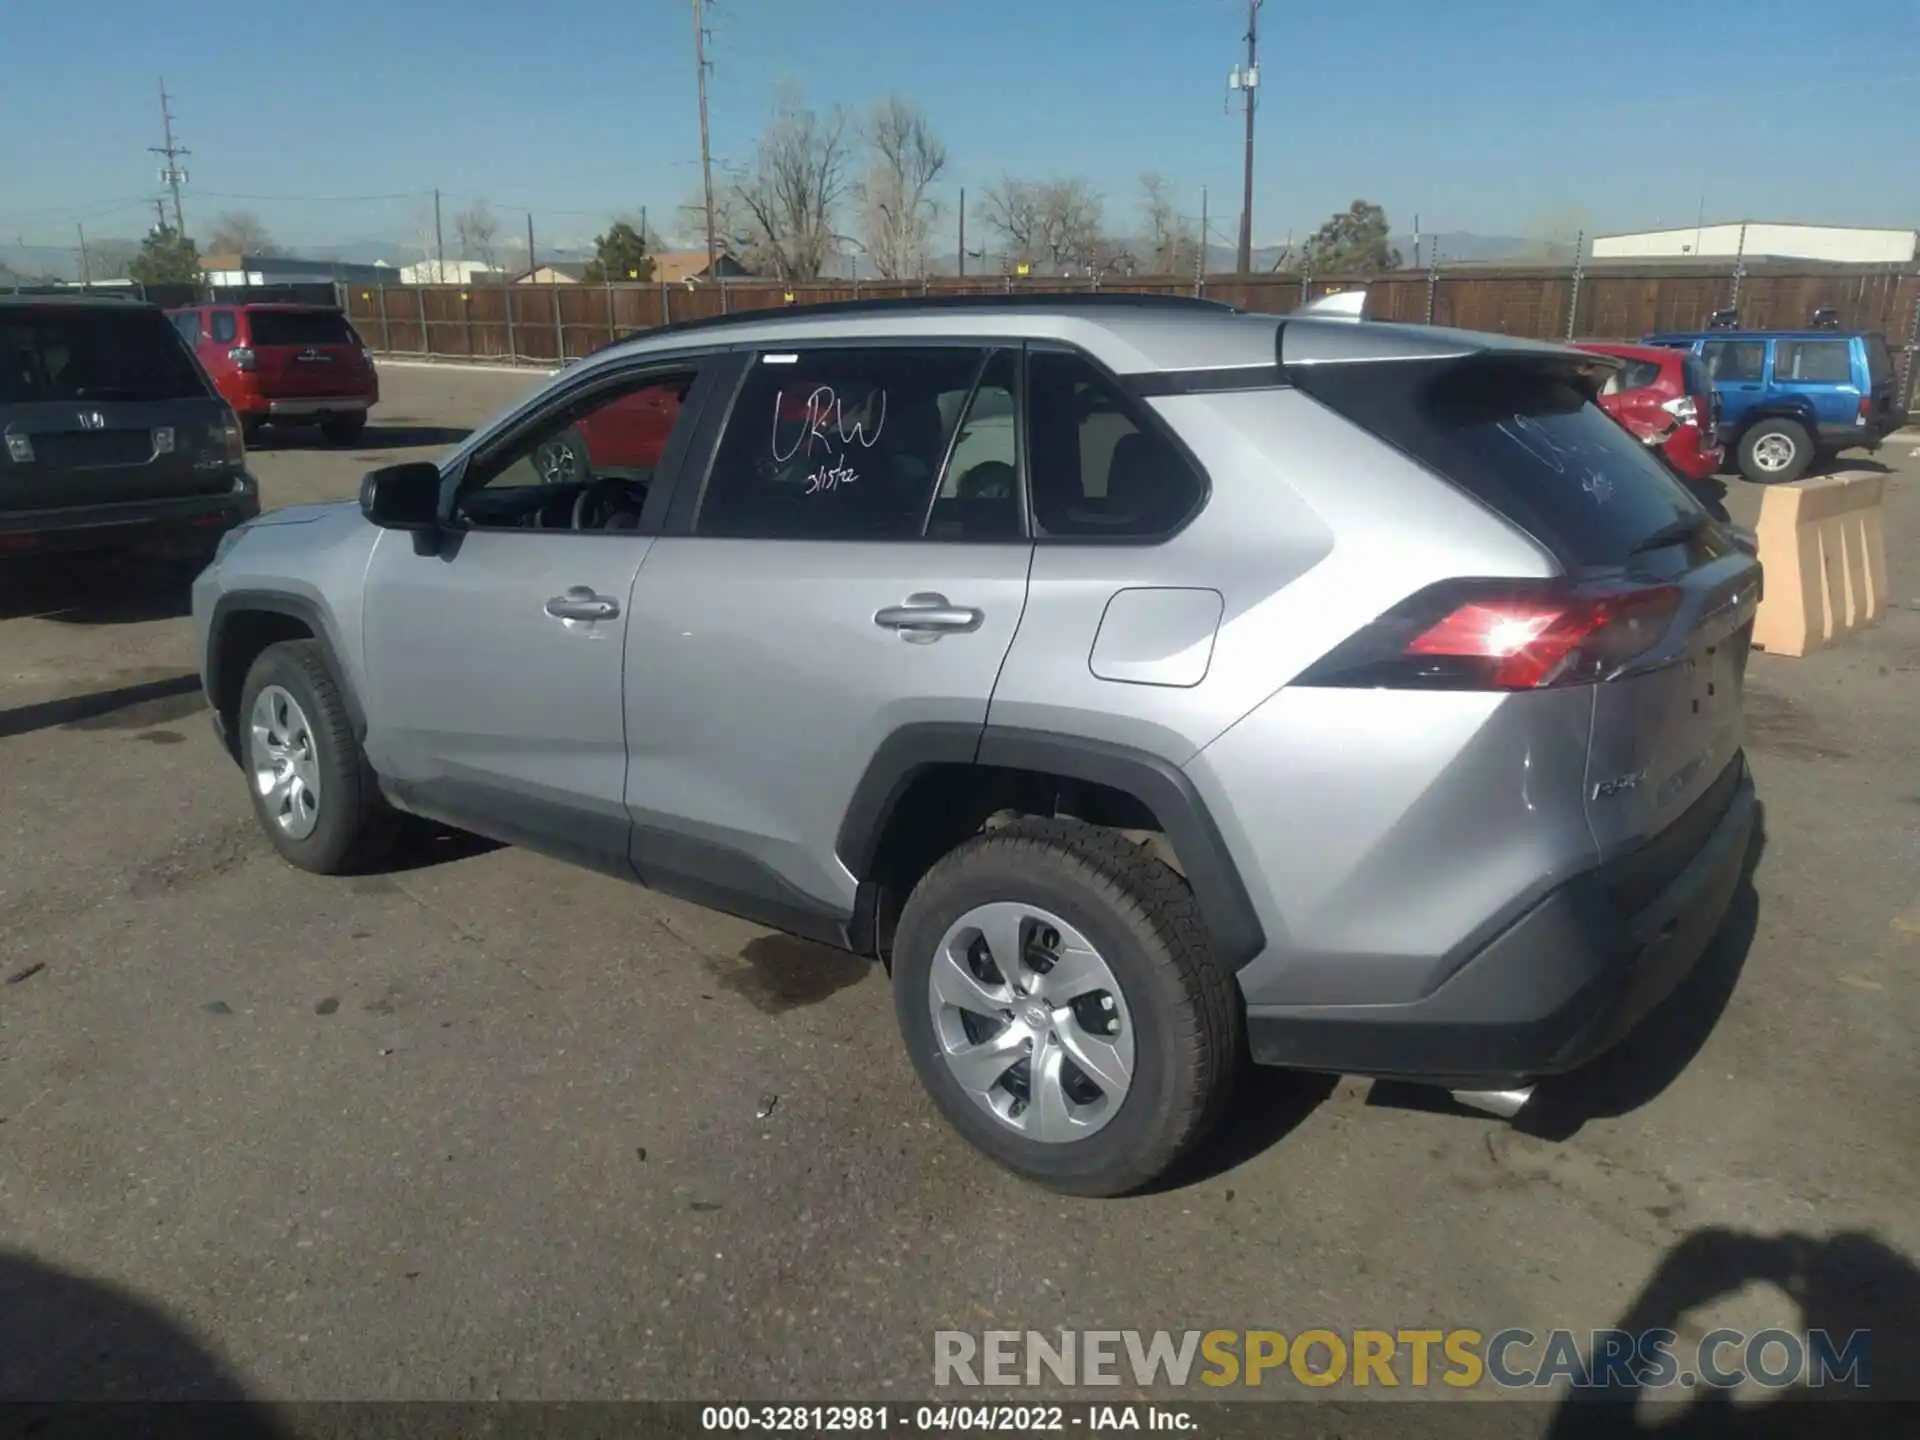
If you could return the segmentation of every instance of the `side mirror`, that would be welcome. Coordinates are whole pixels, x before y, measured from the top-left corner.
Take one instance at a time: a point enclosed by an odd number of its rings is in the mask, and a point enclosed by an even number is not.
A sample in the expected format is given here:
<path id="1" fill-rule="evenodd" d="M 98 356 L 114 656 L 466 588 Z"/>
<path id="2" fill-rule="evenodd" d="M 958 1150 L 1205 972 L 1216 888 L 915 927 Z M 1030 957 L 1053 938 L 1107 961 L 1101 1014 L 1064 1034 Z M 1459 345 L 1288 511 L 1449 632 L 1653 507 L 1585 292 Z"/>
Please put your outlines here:
<path id="1" fill-rule="evenodd" d="M 374 524 L 389 529 L 409 531 L 431 531 L 439 528 L 441 477 L 439 467 L 430 462 L 408 462 L 373 470 L 364 477 L 360 493 L 360 504 L 364 515 Z"/>

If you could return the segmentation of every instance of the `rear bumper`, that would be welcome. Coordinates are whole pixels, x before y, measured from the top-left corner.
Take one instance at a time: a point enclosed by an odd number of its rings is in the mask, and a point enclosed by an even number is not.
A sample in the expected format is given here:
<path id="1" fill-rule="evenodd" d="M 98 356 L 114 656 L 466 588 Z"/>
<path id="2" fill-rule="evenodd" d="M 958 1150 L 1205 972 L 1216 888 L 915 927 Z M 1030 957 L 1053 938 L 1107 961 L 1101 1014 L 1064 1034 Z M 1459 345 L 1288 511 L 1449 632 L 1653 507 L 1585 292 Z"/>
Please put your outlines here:
<path id="1" fill-rule="evenodd" d="M 365 414 L 374 402 L 366 396 L 329 396 L 267 400 L 263 402 L 264 409 L 252 413 L 270 418 L 286 418 Z"/>
<path id="2" fill-rule="evenodd" d="M 258 485 L 252 475 L 243 472 L 239 487 L 215 494 L 0 513 L 0 553 L 19 552 L 179 548 L 194 551 L 210 547 L 214 538 L 260 514 Z"/>
<path id="3" fill-rule="evenodd" d="M 1678 426 L 1662 445 L 1662 453 L 1670 465 L 1686 479 L 1693 481 L 1705 480 L 1718 472 L 1726 458 L 1724 447 L 1716 442 L 1708 442 L 1701 428 L 1693 423 Z"/>
<path id="4" fill-rule="evenodd" d="M 1738 887 L 1759 809 L 1743 761 L 1724 807 L 1691 859 L 1667 885 L 1629 916 L 1621 915 L 1600 872 L 1588 872 L 1551 893 L 1459 967 L 1433 991 L 1413 1003 L 1308 1007 L 1249 1007 L 1247 1020 L 1253 1059 L 1264 1064 L 1488 1088 L 1519 1085 L 1577 1068 L 1609 1049 L 1685 979 L 1717 930 Z"/>

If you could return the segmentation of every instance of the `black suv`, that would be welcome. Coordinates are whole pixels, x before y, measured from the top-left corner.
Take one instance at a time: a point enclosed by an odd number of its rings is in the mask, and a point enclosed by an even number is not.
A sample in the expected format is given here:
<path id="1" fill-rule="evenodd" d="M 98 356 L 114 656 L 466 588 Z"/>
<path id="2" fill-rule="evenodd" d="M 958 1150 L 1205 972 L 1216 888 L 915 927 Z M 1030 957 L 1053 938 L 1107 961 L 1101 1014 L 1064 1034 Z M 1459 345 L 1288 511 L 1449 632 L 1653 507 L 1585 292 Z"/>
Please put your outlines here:
<path id="1" fill-rule="evenodd" d="M 246 468 L 240 424 L 159 308 L 116 298 L 0 294 L 0 556 L 46 551 L 133 549 L 192 557 L 209 556 L 222 533 L 260 513 L 257 484 Z"/>

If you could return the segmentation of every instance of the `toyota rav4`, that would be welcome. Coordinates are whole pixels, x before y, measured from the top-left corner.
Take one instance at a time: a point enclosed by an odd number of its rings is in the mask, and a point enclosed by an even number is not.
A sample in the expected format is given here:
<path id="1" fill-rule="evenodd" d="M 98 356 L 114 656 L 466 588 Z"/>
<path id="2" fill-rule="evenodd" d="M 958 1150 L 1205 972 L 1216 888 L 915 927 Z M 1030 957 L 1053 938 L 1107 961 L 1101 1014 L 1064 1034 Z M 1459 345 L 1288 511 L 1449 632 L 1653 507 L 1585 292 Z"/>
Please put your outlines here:
<path id="1" fill-rule="evenodd" d="M 1253 316 L 1202 301 L 1062 296 L 801 308 L 653 330 L 566 369 L 443 461 L 373 471 L 354 503 L 272 511 L 233 536 L 193 593 L 207 696 L 269 840 L 292 864 L 327 874 L 378 863 L 404 811 L 468 829 L 884 960 L 906 1049 L 935 1105 L 972 1144 L 1031 1180 L 1077 1193 L 1118 1194 L 1162 1175 L 1221 1112 L 1242 1062 L 1428 1081 L 1509 1114 L 1537 1079 L 1574 1068 L 1613 1044 L 1695 964 L 1738 884 L 1757 810 L 1742 754 L 1741 692 L 1760 571 L 1674 478 L 1593 402 L 1617 360 L 1554 346 L 1319 315 Z"/>

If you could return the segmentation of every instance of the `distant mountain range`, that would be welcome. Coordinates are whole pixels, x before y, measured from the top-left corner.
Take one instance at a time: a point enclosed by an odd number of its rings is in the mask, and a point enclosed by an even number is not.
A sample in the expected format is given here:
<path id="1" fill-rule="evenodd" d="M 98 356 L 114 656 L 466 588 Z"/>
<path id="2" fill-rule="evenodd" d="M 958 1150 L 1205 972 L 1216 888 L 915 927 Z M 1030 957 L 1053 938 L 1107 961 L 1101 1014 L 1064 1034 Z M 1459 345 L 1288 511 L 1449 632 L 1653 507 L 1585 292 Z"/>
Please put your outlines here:
<path id="1" fill-rule="evenodd" d="M 1571 246 L 1553 246 L 1517 237 L 1453 231 L 1421 236 L 1419 263 L 1427 265 L 1437 243 L 1442 263 L 1523 259 L 1565 263 L 1571 259 Z M 386 263 L 398 267 L 429 258 L 419 243 L 370 238 L 310 246 L 288 246 L 289 252 L 309 259 L 364 264 Z M 0 284 L 6 283 L 6 271 L 30 279 L 48 275 L 62 279 L 79 279 L 81 269 L 77 252 L 48 247 L 0 244 Z M 107 238 L 89 243 L 95 276 L 110 273 L 137 250 L 139 241 Z M 536 237 L 540 260 L 576 263 L 592 259 L 592 250 L 578 246 L 545 247 Z M 1231 273 L 1237 260 L 1234 246 L 1209 246 L 1208 271 L 1215 274 Z M 1256 246 L 1251 257 L 1256 273 L 1270 272 L 1286 251 L 1282 244 Z M 955 269 L 954 254 L 936 247 L 931 258 L 933 273 L 950 274 Z M 501 265 L 519 265 L 524 251 L 509 240 L 496 247 Z M 1411 266 L 1415 259 L 1412 235 L 1394 236 L 1390 243 L 1401 252 L 1403 263 Z M 1127 242 L 1137 255 L 1147 253 L 1151 247 L 1141 240 Z M 851 272 L 844 261 L 836 268 L 843 276 Z M 985 267 L 997 272 L 997 260 Z M 861 266 L 865 277 L 872 276 L 868 267 Z"/>

